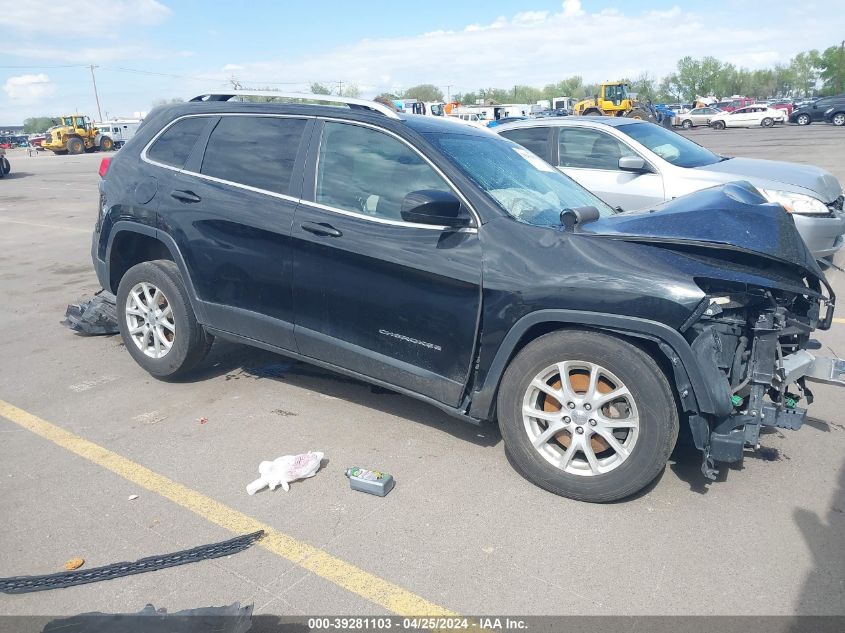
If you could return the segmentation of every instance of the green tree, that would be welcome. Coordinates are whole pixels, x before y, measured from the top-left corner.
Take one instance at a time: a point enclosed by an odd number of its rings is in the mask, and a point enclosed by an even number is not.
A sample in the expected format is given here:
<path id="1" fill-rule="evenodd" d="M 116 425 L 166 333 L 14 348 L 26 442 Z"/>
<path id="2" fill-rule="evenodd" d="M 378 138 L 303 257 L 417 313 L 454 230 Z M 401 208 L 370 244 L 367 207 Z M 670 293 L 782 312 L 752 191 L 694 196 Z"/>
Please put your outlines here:
<path id="1" fill-rule="evenodd" d="M 637 78 L 632 80 L 624 78 L 621 81 L 628 84 L 630 92 L 635 93 L 640 101 L 645 101 L 649 99 L 655 100 L 658 92 L 656 80 L 646 72 L 640 74 Z"/>
<path id="2" fill-rule="evenodd" d="M 393 93 L 389 92 L 384 92 L 374 97 L 374 101 L 385 102 L 391 102 L 396 100 L 400 98 L 399 96 Z"/>
<path id="3" fill-rule="evenodd" d="M 821 58 L 817 50 L 809 50 L 811 51 L 802 52 L 795 56 L 790 62 L 790 66 L 794 79 L 794 91 L 802 96 L 810 96 L 815 92 L 816 86 L 819 80 L 822 64 Z"/>
<path id="4" fill-rule="evenodd" d="M 40 133 L 44 132 L 53 125 L 51 117 L 42 116 L 40 117 L 31 117 L 24 120 L 23 125 L 23 133 L 28 134 Z"/>
<path id="5" fill-rule="evenodd" d="M 715 92 L 719 77 L 723 71 L 725 65 L 714 57 L 706 57 L 697 61 L 688 55 L 677 62 L 677 72 L 673 74 L 671 90 L 686 100 L 692 100 L 699 96 L 705 96 Z"/>
<path id="6" fill-rule="evenodd" d="M 430 84 L 421 84 L 409 88 L 404 91 L 401 98 L 410 99 L 415 99 L 426 102 L 434 102 L 443 101 L 444 97 L 443 93 L 437 86 Z"/>
<path id="7" fill-rule="evenodd" d="M 821 69 L 820 77 L 824 84 L 824 93 L 828 95 L 845 93 L 845 40 L 841 45 L 828 47 L 821 55 L 820 65 Z"/>
<path id="8" fill-rule="evenodd" d="M 331 94 L 331 90 L 324 85 L 318 82 L 313 82 L 310 87 L 310 91 L 312 94 L 329 95 Z"/>
<path id="9" fill-rule="evenodd" d="M 356 98 L 360 97 L 360 91 L 357 84 L 351 83 L 348 84 L 340 83 L 339 82 L 337 90 L 337 95 L 352 98 Z"/>

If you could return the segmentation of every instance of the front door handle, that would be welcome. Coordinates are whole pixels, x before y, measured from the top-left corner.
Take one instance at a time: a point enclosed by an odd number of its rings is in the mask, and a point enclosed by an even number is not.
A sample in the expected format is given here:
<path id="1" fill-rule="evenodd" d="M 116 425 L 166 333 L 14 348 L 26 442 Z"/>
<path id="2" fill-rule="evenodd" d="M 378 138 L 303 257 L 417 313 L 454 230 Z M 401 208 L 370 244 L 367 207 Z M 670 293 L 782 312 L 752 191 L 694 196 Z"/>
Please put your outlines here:
<path id="1" fill-rule="evenodd" d="M 201 201 L 201 198 L 192 191 L 178 190 L 173 190 L 170 195 L 174 198 L 182 202 L 191 203 L 196 203 Z"/>
<path id="2" fill-rule="evenodd" d="M 319 236 L 328 237 L 342 237 L 342 232 L 327 223 L 304 222 L 306 223 L 301 224 L 301 228 L 305 231 Z"/>

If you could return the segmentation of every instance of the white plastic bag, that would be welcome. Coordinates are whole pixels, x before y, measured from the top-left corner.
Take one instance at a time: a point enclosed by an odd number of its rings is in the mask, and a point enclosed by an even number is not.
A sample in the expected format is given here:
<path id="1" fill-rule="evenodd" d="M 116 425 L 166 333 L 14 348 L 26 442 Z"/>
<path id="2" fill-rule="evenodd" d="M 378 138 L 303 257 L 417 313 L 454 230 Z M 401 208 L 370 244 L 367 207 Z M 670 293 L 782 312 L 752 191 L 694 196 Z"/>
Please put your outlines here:
<path id="1" fill-rule="evenodd" d="M 252 495 L 267 486 L 272 490 L 281 485 L 285 491 L 289 491 L 289 483 L 299 479 L 311 478 L 319 470 L 324 453 L 314 451 L 297 455 L 287 455 L 280 457 L 273 461 L 264 461 L 260 463 L 258 469 L 261 476 L 246 487 L 247 494 Z"/>

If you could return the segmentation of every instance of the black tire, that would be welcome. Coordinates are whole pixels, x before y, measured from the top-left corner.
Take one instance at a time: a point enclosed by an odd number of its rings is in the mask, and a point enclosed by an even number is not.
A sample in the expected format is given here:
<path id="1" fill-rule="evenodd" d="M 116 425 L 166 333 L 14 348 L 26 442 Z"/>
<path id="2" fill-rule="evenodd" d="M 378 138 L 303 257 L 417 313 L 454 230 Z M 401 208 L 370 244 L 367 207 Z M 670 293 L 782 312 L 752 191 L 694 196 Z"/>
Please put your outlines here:
<path id="1" fill-rule="evenodd" d="M 6 175 L 10 173 L 11 169 L 10 162 L 4 157 L 0 158 L 0 178 L 2 178 Z"/>
<path id="2" fill-rule="evenodd" d="M 796 119 L 796 123 L 799 125 L 809 125 L 811 122 L 811 117 L 807 114 L 799 114 Z"/>
<path id="3" fill-rule="evenodd" d="M 77 137 L 73 137 L 68 139 L 66 143 L 67 153 L 73 155 L 82 154 L 85 149 L 84 144 L 81 139 Z"/>
<path id="4" fill-rule="evenodd" d="M 137 363 L 150 374 L 161 379 L 176 378 L 189 372 L 206 356 L 214 340 L 197 321 L 179 270 L 174 262 L 167 260 L 157 260 L 137 264 L 126 272 L 120 282 L 117 293 L 117 310 L 120 333 L 126 348 Z M 172 309 L 175 323 L 175 334 L 171 349 L 160 358 L 152 358 L 144 353 L 129 334 L 127 319 L 127 298 L 132 288 L 143 282 L 151 284 L 162 291 Z"/>
<path id="5" fill-rule="evenodd" d="M 640 348 L 620 338 L 592 331 L 568 330 L 547 334 L 533 341 L 520 351 L 507 368 L 499 390 L 497 403 L 500 428 L 510 460 L 529 481 L 553 493 L 578 500 L 592 502 L 609 502 L 627 497 L 641 490 L 655 479 L 664 468 L 676 442 L 679 428 L 679 416 L 672 388 L 666 376 L 654 359 Z M 611 471 L 590 476 L 566 472 L 546 459 L 532 443 L 523 420 L 523 401 L 535 377 L 549 367 L 566 360 L 594 363 L 613 373 L 627 387 L 635 402 L 639 418 L 638 436 L 629 455 Z M 561 410 L 567 412 L 565 404 L 561 403 Z"/>
<path id="6" fill-rule="evenodd" d="M 831 123 L 835 126 L 840 127 L 845 126 L 845 112 L 835 112 L 831 117 Z"/>
<path id="7" fill-rule="evenodd" d="M 100 145 L 99 147 L 100 151 L 110 151 L 114 149 L 114 143 L 110 137 L 102 137 L 100 141 Z"/>
<path id="8" fill-rule="evenodd" d="M 584 110 L 583 116 L 604 116 L 604 114 L 601 110 L 593 108 L 585 111 Z"/>
<path id="9" fill-rule="evenodd" d="M 693 127 L 693 123 L 690 119 L 686 119 L 682 121 L 681 127 L 684 129 L 690 129 Z"/>
<path id="10" fill-rule="evenodd" d="M 624 114 L 625 117 L 635 119 L 653 122 L 654 121 L 654 117 L 650 111 L 646 109 L 642 108 L 634 108 Z"/>
<path id="11" fill-rule="evenodd" d="M 771 127 L 775 124 L 773 119 L 769 117 L 765 117 L 761 122 L 761 126 L 764 127 Z"/>
<path id="12" fill-rule="evenodd" d="M 711 127 L 714 129 L 719 130 L 724 130 L 726 126 L 724 122 L 722 121 L 715 121 L 711 123 Z"/>

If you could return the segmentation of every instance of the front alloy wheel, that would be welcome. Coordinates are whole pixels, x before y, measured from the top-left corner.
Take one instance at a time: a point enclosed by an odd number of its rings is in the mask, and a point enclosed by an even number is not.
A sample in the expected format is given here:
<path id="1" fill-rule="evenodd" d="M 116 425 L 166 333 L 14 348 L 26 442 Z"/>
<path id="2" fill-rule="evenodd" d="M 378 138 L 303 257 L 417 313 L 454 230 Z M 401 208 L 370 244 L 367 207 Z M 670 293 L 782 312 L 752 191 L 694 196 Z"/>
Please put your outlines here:
<path id="1" fill-rule="evenodd" d="M 621 380 L 605 368 L 595 363 L 568 361 L 549 366 L 534 377 L 525 393 L 523 400 L 523 425 L 533 446 L 547 462 L 569 474 L 588 477 L 608 473 L 623 464 L 634 449 L 638 438 L 639 418 L 636 403 L 631 393 Z"/>
<path id="2" fill-rule="evenodd" d="M 841 126 L 845 125 L 845 113 L 836 113 L 831 119 L 833 124 L 837 126 Z"/>
<path id="3" fill-rule="evenodd" d="M 556 494 L 584 501 L 606 502 L 624 498 L 644 488 L 663 470 L 677 438 L 679 421 L 678 411 L 670 382 L 658 362 L 646 350 L 632 342 L 609 333 L 586 330 L 564 329 L 543 335 L 527 344 L 511 361 L 501 381 L 496 406 L 499 425 L 510 461 L 528 480 Z"/>
<path id="4" fill-rule="evenodd" d="M 176 334 L 176 324 L 172 307 L 163 291 L 150 283 L 142 282 L 137 284 L 129 291 L 126 301 L 125 314 L 128 334 L 139 350 L 150 358 L 159 359 L 164 357 L 172 349 Z"/>

